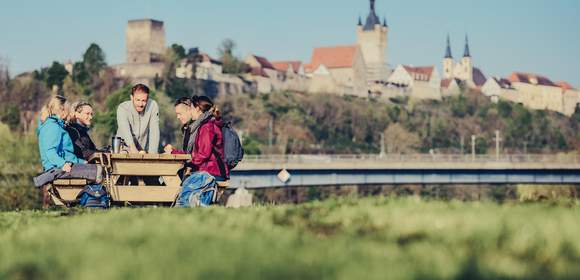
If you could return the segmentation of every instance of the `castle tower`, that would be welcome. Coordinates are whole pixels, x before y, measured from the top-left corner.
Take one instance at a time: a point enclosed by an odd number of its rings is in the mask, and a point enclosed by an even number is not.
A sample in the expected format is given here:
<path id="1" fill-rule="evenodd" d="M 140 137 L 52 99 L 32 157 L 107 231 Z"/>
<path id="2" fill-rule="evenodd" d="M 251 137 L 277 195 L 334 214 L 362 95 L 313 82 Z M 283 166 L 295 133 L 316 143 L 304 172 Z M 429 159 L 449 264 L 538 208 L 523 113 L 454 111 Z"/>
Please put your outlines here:
<path id="1" fill-rule="evenodd" d="M 160 62 L 165 51 L 165 34 L 163 21 L 149 19 L 142 19 L 138 20 L 129 20 L 126 31 L 126 40 L 127 62 L 129 64 L 146 64 Z"/>
<path id="2" fill-rule="evenodd" d="M 386 80 L 388 74 L 386 53 L 388 44 L 388 28 L 386 18 L 382 24 L 376 13 L 375 6 L 375 0 L 370 0 L 370 11 L 363 26 L 359 18 L 359 24 L 357 28 L 357 43 L 362 53 L 367 70 L 367 78 L 369 82 L 375 81 Z"/>
<path id="3" fill-rule="evenodd" d="M 461 60 L 461 79 L 469 82 L 473 81 L 473 64 L 472 59 L 470 53 L 468 37 L 466 34 L 465 41 L 465 46 L 463 58 Z"/>
<path id="4" fill-rule="evenodd" d="M 454 78 L 454 64 L 450 43 L 450 38 L 448 34 L 447 39 L 447 45 L 445 55 L 443 61 L 443 78 L 445 79 L 449 79 Z"/>

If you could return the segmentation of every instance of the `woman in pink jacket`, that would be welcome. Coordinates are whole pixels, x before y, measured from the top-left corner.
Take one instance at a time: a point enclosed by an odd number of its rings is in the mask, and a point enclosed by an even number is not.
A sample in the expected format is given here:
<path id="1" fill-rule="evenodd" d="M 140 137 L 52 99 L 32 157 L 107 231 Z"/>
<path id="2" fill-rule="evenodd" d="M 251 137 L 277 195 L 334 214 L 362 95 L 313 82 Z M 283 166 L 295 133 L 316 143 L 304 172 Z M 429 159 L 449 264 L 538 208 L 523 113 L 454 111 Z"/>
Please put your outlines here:
<path id="1" fill-rule="evenodd" d="M 165 147 L 165 152 L 175 154 L 191 154 L 193 159 L 187 164 L 192 167 L 194 171 L 205 171 L 214 177 L 218 181 L 223 181 L 229 179 L 229 170 L 227 166 L 224 162 L 224 150 L 222 132 L 223 122 L 219 111 L 208 96 L 193 96 L 191 99 L 187 98 L 183 98 L 177 101 L 175 105 L 176 114 L 183 125 L 183 130 L 184 135 L 183 144 L 183 150 L 177 150 L 169 145 Z M 191 119 L 187 118 L 191 115 Z"/>

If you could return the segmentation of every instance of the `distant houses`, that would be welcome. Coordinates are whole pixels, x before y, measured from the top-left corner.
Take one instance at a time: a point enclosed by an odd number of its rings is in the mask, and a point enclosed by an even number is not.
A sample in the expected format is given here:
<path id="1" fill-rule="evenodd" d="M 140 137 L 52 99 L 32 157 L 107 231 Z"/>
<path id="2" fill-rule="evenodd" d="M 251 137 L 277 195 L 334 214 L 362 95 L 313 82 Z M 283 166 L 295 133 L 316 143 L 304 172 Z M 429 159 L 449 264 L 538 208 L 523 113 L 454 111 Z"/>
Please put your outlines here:
<path id="1" fill-rule="evenodd" d="M 243 61 L 244 65 L 242 73 L 233 75 L 224 73 L 222 62 L 196 49 L 177 64 L 174 76 L 180 79 L 194 79 L 210 85 L 216 94 L 255 93 L 267 94 L 278 91 L 291 91 L 316 94 L 323 93 L 361 97 L 387 101 L 397 98 L 440 100 L 447 97 L 458 95 L 468 90 L 482 93 L 494 102 L 505 100 L 518 103 L 532 109 L 556 111 L 566 115 L 572 115 L 580 103 L 580 91 L 565 81 L 553 82 L 543 75 L 515 72 L 508 77 L 486 77 L 482 69 L 475 66 L 467 35 L 465 41 L 462 58 L 454 60 L 449 35 L 441 65 L 441 73 L 436 65 L 418 66 L 400 64 L 390 69 L 387 58 L 389 27 L 385 18 L 381 19 L 377 16 L 375 1 L 371 0 L 370 10 L 365 20 L 359 18 L 356 27 L 357 42 L 353 44 L 319 47 L 313 48 L 310 61 L 291 60 L 270 61 L 267 57 L 254 54 L 247 55 Z M 163 22 L 150 19 L 129 21 L 126 32 L 127 59 L 125 63 L 113 66 L 117 77 L 151 84 L 164 73 L 162 59 L 165 49 L 165 36 Z"/>

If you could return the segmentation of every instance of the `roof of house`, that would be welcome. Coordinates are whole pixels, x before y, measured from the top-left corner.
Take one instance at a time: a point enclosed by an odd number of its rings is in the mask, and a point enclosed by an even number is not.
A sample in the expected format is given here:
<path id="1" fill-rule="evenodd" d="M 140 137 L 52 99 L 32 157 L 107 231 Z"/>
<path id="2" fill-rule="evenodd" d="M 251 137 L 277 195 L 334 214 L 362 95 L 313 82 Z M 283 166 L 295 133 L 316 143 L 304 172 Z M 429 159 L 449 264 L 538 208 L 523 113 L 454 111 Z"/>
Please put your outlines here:
<path id="1" fill-rule="evenodd" d="M 549 78 L 540 75 L 529 73 L 513 72 L 508 78 L 512 83 L 514 82 L 518 82 L 536 85 L 551 86 L 558 87 L 558 85 L 554 84 Z"/>
<path id="2" fill-rule="evenodd" d="M 264 57 L 259 56 L 255 55 L 250 55 L 253 57 L 254 57 L 260 66 L 262 68 L 271 69 L 275 69 L 271 62 L 267 59 Z"/>
<path id="3" fill-rule="evenodd" d="M 294 72 L 294 73 L 298 73 L 299 70 L 302 63 L 301 61 L 274 61 L 276 62 L 272 62 L 273 67 L 277 70 L 279 71 L 286 72 L 291 65 Z"/>
<path id="4" fill-rule="evenodd" d="M 479 68 L 475 67 L 474 66 L 472 74 L 473 78 L 473 81 L 476 86 L 479 87 L 483 86 L 487 80 L 487 79 L 483 73 Z"/>
<path id="5" fill-rule="evenodd" d="M 558 81 L 560 82 L 556 82 L 555 84 L 560 87 L 564 90 L 571 90 L 575 88 L 572 85 L 567 82 L 563 81 Z"/>
<path id="6" fill-rule="evenodd" d="M 412 76 L 414 80 L 428 81 L 430 80 L 435 68 L 434 66 L 424 66 L 416 67 L 405 65 L 403 65 L 404 69 Z"/>
<path id="7" fill-rule="evenodd" d="M 328 68 L 351 68 L 354 64 L 355 57 L 357 49 L 357 46 L 336 46 L 332 47 L 325 47 L 315 48 L 312 55 L 311 62 L 308 66 L 309 69 L 314 70 L 320 65 L 323 64 Z"/>
<path id="8" fill-rule="evenodd" d="M 450 79 L 442 79 L 441 82 L 441 87 L 444 88 L 448 88 L 454 80 L 457 84 L 457 79 L 453 78 Z"/>
<path id="9" fill-rule="evenodd" d="M 510 80 L 503 78 L 493 77 L 493 78 L 496 82 L 501 88 L 512 88 L 512 84 L 511 84 Z"/>
<path id="10" fill-rule="evenodd" d="M 221 65 L 222 63 L 222 62 L 218 60 L 213 58 L 207 54 L 206 53 L 202 53 L 198 55 L 200 56 L 202 62 L 209 62 L 213 64 L 217 64 Z"/>

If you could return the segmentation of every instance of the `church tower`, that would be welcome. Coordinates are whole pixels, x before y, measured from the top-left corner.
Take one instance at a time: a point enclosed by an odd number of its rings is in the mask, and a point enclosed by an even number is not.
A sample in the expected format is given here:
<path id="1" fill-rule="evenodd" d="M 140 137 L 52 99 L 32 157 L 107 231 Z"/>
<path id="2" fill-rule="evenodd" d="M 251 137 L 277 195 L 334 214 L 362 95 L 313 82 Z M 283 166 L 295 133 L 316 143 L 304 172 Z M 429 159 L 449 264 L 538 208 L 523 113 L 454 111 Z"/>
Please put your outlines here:
<path id="1" fill-rule="evenodd" d="M 359 19 L 359 23 L 357 29 L 357 43 L 362 53 L 366 65 L 368 82 L 386 80 L 388 74 L 386 53 L 388 44 L 388 28 L 386 18 L 384 20 L 382 24 L 376 13 L 375 6 L 375 0 L 370 0 L 370 11 L 364 23 Z"/>
<path id="2" fill-rule="evenodd" d="M 447 45 L 445 55 L 443 61 L 443 78 L 446 79 L 450 79 L 454 78 L 454 62 L 451 50 L 450 42 L 450 38 L 448 34 L 447 39 Z"/>
<path id="3" fill-rule="evenodd" d="M 472 58 L 470 54 L 469 43 L 467 35 L 466 34 L 465 41 L 465 46 L 463 58 L 461 59 L 460 66 L 460 71 L 461 71 L 460 75 L 461 79 L 470 82 L 474 81 L 473 80 L 473 65 Z"/>

